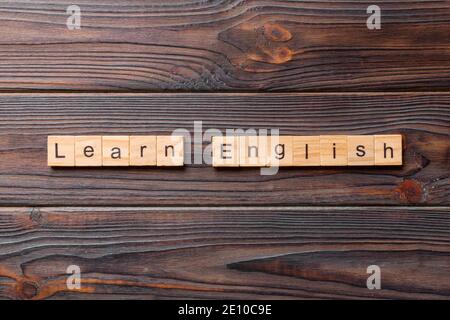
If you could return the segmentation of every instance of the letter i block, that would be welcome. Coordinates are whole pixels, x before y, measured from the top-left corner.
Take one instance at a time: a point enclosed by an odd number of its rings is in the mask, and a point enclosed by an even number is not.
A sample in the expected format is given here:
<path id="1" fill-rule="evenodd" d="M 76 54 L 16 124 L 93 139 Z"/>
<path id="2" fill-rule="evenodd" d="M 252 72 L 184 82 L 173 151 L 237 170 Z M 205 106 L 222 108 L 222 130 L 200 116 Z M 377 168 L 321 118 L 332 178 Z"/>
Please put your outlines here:
<path id="1" fill-rule="evenodd" d="M 224 136 L 226 137 L 218 136 L 213 136 L 212 139 L 212 147 L 213 167 L 239 167 L 239 137 L 233 136 Z"/>
<path id="2" fill-rule="evenodd" d="M 374 136 L 355 135 L 355 136 L 347 136 L 348 150 L 348 166 L 372 166 L 375 164 L 374 143 Z"/>
<path id="3" fill-rule="evenodd" d="M 129 136 L 103 136 L 102 139 L 102 162 L 103 166 L 129 166 Z"/>
<path id="4" fill-rule="evenodd" d="M 268 155 L 269 155 L 268 144 L 268 136 L 239 136 L 239 167 L 263 167 L 267 165 L 269 160 Z"/>
<path id="5" fill-rule="evenodd" d="M 47 150 L 48 154 L 48 166 L 53 167 L 71 167 L 75 166 L 75 136 L 48 136 L 48 146 Z"/>
<path id="6" fill-rule="evenodd" d="M 157 136 L 157 166 L 184 166 L 184 136 Z"/>
<path id="7" fill-rule="evenodd" d="M 102 136 L 75 136 L 75 167 L 102 167 Z"/>
<path id="8" fill-rule="evenodd" d="M 375 166 L 399 166 L 403 164 L 403 160 L 402 153 L 403 155 L 402 139 L 402 135 L 374 135 L 375 155 Z"/>
<path id="9" fill-rule="evenodd" d="M 156 153 L 157 145 L 157 136 L 130 136 L 130 166 L 157 166 L 157 157 Z"/>
<path id="10" fill-rule="evenodd" d="M 286 167 L 293 166 L 293 136 L 271 136 L 267 138 L 270 142 L 269 149 L 269 161 L 268 165 L 271 166 Z"/>
<path id="11" fill-rule="evenodd" d="M 321 166 L 347 166 L 348 164 L 347 136 L 338 135 L 330 136 L 320 136 L 320 141 L 321 149 L 320 153 L 321 157 Z"/>

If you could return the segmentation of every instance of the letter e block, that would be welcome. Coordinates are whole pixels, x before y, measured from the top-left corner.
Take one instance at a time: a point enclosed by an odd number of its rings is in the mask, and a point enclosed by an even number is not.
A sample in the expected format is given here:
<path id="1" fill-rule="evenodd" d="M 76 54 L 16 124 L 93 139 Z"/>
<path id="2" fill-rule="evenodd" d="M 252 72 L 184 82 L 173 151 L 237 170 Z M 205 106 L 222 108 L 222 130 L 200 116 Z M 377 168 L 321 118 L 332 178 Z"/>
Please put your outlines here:
<path id="1" fill-rule="evenodd" d="M 47 150 L 48 154 L 48 166 L 53 167 L 75 167 L 75 136 L 48 136 L 48 146 Z"/>
<path id="2" fill-rule="evenodd" d="M 184 166 L 184 136 L 157 136 L 157 166 Z"/>
<path id="3" fill-rule="evenodd" d="M 233 136 L 224 136 L 226 137 L 218 136 L 213 136 L 212 139 L 212 147 L 213 167 L 239 167 L 239 137 Z"/>
<path id="4" fill-rule="evenodd" d="M 75 136 L 75 166 L 80 167 L 102 167 L 102 136 Z"/>
<path id="5" fill-rule="evenodd" d="M 321 163 L 320 158 L 320 136 L 293 136 L 293 166 L 320 166 Z"/>
<path id="6" fill-rule="evenodd" d="M 374 135 L 375 153 L 375 166 L 400 166 L 403 164 L 403 160 L 402 153 L 403 155 L 402 139 L 402 135 Z"/>
<path id="7" fill-rule="evenodd" d="M 130 166 L 157 166 L 157 158 L 156 154 L 157 144 L 157 136 L 130 136 Z"/>
<path id="8" fill-rule="evenodd" d="M 103 158 L 102 162 L 103 166 L 129 166 L 129 136 L 102 136 L 102 142 Z"/>
<path id="9" fill-rule="evenodd" d="M 374 143 L 374 136 L 357 135 L 353 136 L 347 136 L 348 152 L 348 166 L 372 166 L 375 164 Z"/>
<path id="10" fill-rule="evenodd" d="M 321 166 L 347 166 L 348 164 L 347 136 L 339 135 L 332 135 L 328 136 L 320 136 L 320 144 Z"/>

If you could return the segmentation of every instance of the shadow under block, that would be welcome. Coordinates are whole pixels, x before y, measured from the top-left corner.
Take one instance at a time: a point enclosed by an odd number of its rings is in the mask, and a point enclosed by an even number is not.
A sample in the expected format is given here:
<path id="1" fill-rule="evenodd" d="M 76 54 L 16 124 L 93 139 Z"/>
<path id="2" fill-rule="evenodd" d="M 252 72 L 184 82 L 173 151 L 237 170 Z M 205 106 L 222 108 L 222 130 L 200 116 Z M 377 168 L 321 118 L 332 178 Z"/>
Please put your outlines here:
<path id="1" fill-rule="evenodd" d="M 98 167 L 102 166 L 102 136 L 75 136 L 75 166 L 80 167 Z"/>
<path id="2" fill-rule="evenodd" d="M 320 150 L 321 166 L 347 166 L 348 162 L 347 136 L 343 135 L 325 135 L 320 137 Z"/>
<path id="3" fill-rule="evenodd" d="M 375 164 L 374 145 L 374 136 L 369 136 L 360 135 L 356 136 L 347 136 L 348 156 L 348 166 L 372 166 Z"/>
<path id="4" fill-rule="evenodd" d="M 269 159 L 268 140 L 268 136 L 239 136 L 239 167 L 263 167 L 267 165 Z"/>
<path id="5" fill-rule="evenodd" d="M 239 148 L 239 137 L 235 136 L 229 136 L 225 137 L 221 136 L 213 136 L 212 139 L 212 159 L 213 167 L 239 167 Z"/>
<path id="6" fill-rule="evenodd" d="M 129 166 L 129 136 L 102 136 L 102 166 Z"/>
<path id="7" fill-rule="evenodd" d="M 402 135 L 374 135 L 375 161 L 375 166 L 398 166 L 402 165 L 403 161 Z"/>
<path id="8" fill-rule="evenodd" d="M 321 166 L 320 151 L 320 136 L 294 136 L 292 140 L 293 150 L 293 166 Z"/>
<path id="9" fill-rule="evenodd" d="M 130 136 L 130 166 L 157 166 L 157 157 L 156 153 L 157 145 L 157 136 Z"/>
<path id="10" fill-rule="evenodd" d="M 184 166 L 184 136 L 157 136 L 157 166 Z"/>
<path id="11" fill-rule="evenodd" d="M 47 142 L 48 166 L 53 167 L 71 167 L 75 166 L 75 136 L 49 136 Z"/>

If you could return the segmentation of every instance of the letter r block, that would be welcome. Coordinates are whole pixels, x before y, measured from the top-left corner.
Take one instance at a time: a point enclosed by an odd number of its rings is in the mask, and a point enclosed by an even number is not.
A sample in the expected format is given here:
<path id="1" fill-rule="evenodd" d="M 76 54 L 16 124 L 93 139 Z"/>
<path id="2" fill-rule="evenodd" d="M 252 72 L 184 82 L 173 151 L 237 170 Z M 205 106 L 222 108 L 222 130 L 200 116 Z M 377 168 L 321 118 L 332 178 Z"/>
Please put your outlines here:
<path id="1" fill-rule="evenodd" d="M 212 157 L 213 167 L 239 167 L 239 137 L 233 136 L 224 136 L 226 137 L 218 136 L 214 136 L 212 139 Z"/>
<path id="2" fill-rule="evenodd" d="M 130 166 L 157 166 L 157 158 L 156 154 L 157 144 L 157 136 L 130 136 Z"/>
<path id="3" fill-rule="evenodd" d="M 53 167 L 71 167 L 75 166 L 75 136 L 48 136 L 48 146 L 47 150 L 48 154 L 48 166 Z"/>

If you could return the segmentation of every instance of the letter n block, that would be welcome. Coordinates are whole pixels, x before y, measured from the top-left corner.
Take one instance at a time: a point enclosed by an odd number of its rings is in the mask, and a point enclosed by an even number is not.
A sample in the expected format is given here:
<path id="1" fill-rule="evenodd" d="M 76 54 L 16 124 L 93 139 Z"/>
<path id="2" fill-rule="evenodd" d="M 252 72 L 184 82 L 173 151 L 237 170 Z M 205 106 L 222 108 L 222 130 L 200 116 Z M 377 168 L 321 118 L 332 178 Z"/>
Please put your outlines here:
<path id="1" fill-rule="evenodd" d="M 102 139 L 103 159 L 102 162 L 103 166 L 129 166 L 129 136 L 103 136 Z"/>
<path id="2" fill-rule="evenodd" d="M 157 158 L 156 154 L 157 144 L 157 136 L 130 136 L 130 166 L 157 166 Z"/>
<path id="3" fill-rule="evenodd" d="M 403 155 L 402 139 L 402 135 L 374 135 L 375 153 L 375 166 L 400 166 L 403 164 L 403 160 L 402 153 Z"/>
<path id="4" fill-rule="evenodd" d="M 102 136 L 75 136 L 75 167 L 102 167 Z"/>
<path id="5" fill-rule="evenodd" d="M 71 167 L 75 166 L 75 136 L 48 136 L 48 146 L 47 150 L 48 154 L 48 166 L 53 167 Z"/>
<path id="6" fill-rule="evenodd" d="M 184 166 L 184 136 L 157 136 L 157 166 Z"/>
<path id="7" fill-rule="evenodd" d="M 218 136 L 214 136 L 212 139 L 212 157 L 213 167 L 239 167 L 239 137 L 233 136 L 224 136 L 226 137 Z"/>
<path id="8" fill-rule="evenodd" d="M 239 167 L 263 167 L 267 165 L 269 160 L 268 155 L 269 155 L 268 144 L 268 136 L 239 136 Z"/>

